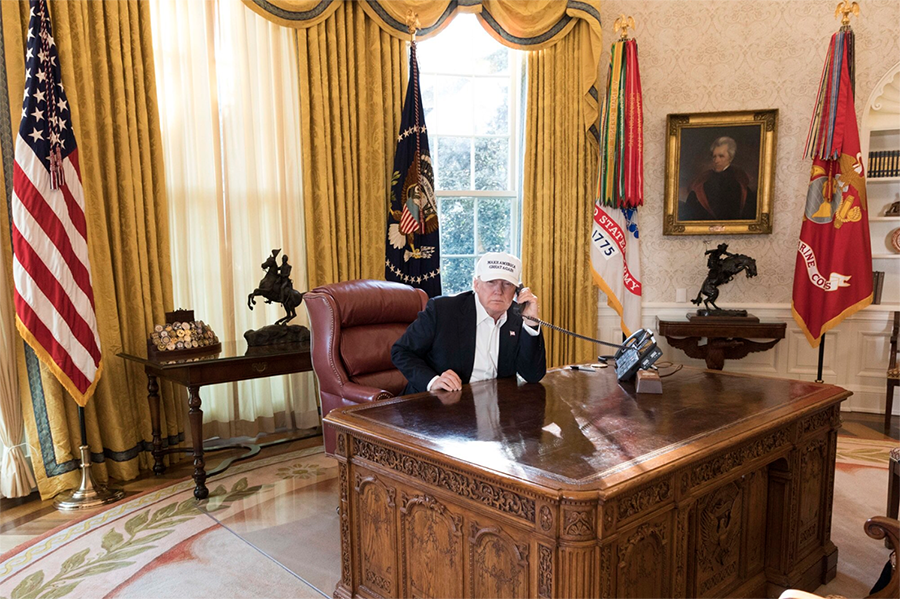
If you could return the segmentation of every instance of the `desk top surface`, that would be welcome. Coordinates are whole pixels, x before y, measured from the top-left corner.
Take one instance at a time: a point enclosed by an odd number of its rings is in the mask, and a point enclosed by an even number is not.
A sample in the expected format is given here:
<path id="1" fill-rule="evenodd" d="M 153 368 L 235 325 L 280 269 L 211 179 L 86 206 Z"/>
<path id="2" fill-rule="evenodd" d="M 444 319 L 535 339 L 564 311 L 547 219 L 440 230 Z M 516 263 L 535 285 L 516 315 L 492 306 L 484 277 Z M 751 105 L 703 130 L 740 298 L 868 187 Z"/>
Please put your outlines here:
<path id="1" fill-rule="evenodd" d="M 125 359 L 163 370 L 177 369 L 186 367 L 238 361 L 258 361 L 279 356 L 309 354 L 310 348 L 309 343 L 267 345 L 269 346 L 248 347 L 246 340 L 221 342 L 221 351 L 207 354 L 192 354 L 180 356 L 176 354 L 169 359 L 163 354 L 153 359 L 148 358 L 146 352 L 140 353 L 121 352 L 116 355 Z"/>
<path id="2" fill-rule="evenodd" d="M 632 384 L 618 385 L 612 368 L 590 372 L 561 369 L 550 371 L 540 384 L 518 383 L 514 378 L 467 384 L 460 393 L 424 393 L 331 412 L 326 420 L 389 442 L 395 441 L 433 451 L 472 466 L 552 487 L 599 489 L 678 458 L 686 458 L 740 436 L 759 435 L 770 429 L 839 402 L 851 394 L 838 387 L 799 381 L 761 378 L 685 368 L 669 378 L 663 378 L 663 395 L 636 394 Z"/>

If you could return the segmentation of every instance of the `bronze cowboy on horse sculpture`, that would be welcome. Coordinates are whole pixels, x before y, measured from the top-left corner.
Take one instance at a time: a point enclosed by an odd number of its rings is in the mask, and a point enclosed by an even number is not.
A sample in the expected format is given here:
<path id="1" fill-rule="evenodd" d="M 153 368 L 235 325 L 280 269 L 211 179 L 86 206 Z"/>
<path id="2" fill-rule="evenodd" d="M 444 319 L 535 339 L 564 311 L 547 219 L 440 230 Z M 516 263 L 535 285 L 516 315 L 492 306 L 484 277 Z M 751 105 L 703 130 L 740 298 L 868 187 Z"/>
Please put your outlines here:
<path id="1" fill-rule="evenodd" d="M 271 255 L 260 266 L 267 272 L 255 290 L 248 297 L 248 306 L 252 311 L 255 304 L 255 296 L 264 297 L 267 304 L 280 303 L 286 311 L 286 316 L 276 321 L 275 325 L 285 324 L 296 317 L 296 308 L 301 304 L 303 294 L 293 289 L 293 285 L 290 276 L 292 268 L 288 261 L 288 255 L 282 255 L 282 262 L 280 268 L 277 262 L 277 257 L 281 250 L 273 249 Z"/>
<path id="2" fill-rule="evenodd" d="M 714 249 L 706 251 L 709 272 L 696 298 L 690 301 L 699 306 L 702 300 L 707 310 L 698 310 L 698 315 L 746 316 L 746 310 L 722 310 L 714 303 L 720 293 L 718 287 L 729 282 L 740 272 L 745 272 L 747 278 L 751 278 L 757 275 L 756 263 L 754 259 L 742 254 L 733 254 L 727 251 L 727 244 L 721 243 Z"/>

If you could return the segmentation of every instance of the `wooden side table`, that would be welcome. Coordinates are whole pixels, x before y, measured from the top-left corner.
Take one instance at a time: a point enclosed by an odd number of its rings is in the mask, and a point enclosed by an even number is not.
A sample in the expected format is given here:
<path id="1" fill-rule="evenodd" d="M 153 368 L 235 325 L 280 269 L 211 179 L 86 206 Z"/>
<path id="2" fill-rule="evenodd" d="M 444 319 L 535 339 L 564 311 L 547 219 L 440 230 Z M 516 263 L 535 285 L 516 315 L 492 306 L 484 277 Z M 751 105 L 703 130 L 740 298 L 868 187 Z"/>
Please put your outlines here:
<path id="1" fill-rule="evenodd" d="M 188 453 L 193 455 L 195 489 L 194 496 L 198 499 L 204 499 L 210 494 L 205 484 L 207 477 L 221 472 L 233 462 L 256 455 L 262 445 L 233 445 L 217 447 L 212 451 L 242 447 L 250 449 L 249 454 L 227 460 L 209 473 L 205 472 L 200 387 L 207 385 L 304 372 L 312 370 L 309 344 L 288 344 L 248 348 L 245 341 L 235 342 L 223 342 L 221 352 L 212 355 L 187 357 L 173 360 L 149 359 L 142 355 L 119 353 L 118 357 L 144 365 L 148 380 L 148 398 L 151 414 L 153 442 L 154 473 L 161 474 L 165 471 L 163 456 L 170 453 Z M 189 394 L 189 416 L 193 444 L 193 448 L 163 448 L 161 436 L 158 378 L 186 386 Z"/>
<path id="2" fill-rule="evenodd" d="M 704 359 L 708 369 L 722 370 L 726 359 L 741 359 L 751 353 L 765 351 L 773 347 L 785 337 L 786 323 L 763 323 L 750 314 L 746 317 L 699 317 L 693 314 L 688 314 L 688 321 L 669 321 L 657 319 L 657 328 L 660 335 L 664 336 L 671 346 L 682 350 L 691 358 Z M 771 341 L 757 342 L 749 339 L 771 339 Z M 700 346 L 700 339 L 706 337 L 707 343 Z"/>

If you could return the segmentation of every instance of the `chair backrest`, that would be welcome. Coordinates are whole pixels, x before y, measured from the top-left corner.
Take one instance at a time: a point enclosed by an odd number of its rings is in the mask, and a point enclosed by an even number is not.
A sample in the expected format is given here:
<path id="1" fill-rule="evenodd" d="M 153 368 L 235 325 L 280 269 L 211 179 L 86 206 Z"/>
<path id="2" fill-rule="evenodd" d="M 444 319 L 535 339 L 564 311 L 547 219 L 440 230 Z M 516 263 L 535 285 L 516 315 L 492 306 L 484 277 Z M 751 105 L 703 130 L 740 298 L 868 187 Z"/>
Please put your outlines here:
<path id="1" fill-rule="evenodd" d="M 394 395 L 400 394 L 406 386 L 407 380 L 393 365 L 390 354 L 392 346 L 424 307 L 428 298 L 423 291 L 403 284 L 373 280 L 355 280 L 317 287 L 303 297 L 310 316 L 313 367 L 318 377 L 321 391 L 340 395 L 342 386 L 348 381 L 364 386 L 385 390 Z"/>

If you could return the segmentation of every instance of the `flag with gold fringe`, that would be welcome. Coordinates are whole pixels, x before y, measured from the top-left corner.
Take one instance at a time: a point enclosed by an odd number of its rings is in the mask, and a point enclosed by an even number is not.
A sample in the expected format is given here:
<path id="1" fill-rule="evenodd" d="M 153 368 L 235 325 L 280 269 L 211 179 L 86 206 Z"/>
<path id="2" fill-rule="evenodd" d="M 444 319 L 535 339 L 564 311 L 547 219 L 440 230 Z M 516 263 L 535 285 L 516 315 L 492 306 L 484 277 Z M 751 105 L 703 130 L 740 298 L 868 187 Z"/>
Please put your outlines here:
<path id="1" fill-rule="evenodd" d="M 605 103 L 603 108 L 598 189 L 594 210 L 591 238 L 591 262 L 594 282 L 607 296 L 607 304 L 619 314 L 623 331 L 627 336 L 641 327 L 641 312 L 642 290 L 641 282 L 638 209 L 643 203 L 643 141 L 642 98 L 638 60 L 637 44 L 635 40 L 619 40 L 612 45 Z"/>
<path id="2" fill-rule="evenodd" d="M 81 183 L 78 151 L 72 126 L 71 112 L 61 77 L 58 52 L 52 34 L 49 11 L 45 0 L 32 0 L 26 45 L 25 94 L 14 156 L 13 191 L 10 200 L 12 223 L 14 298 L 18 330 L 37 355 L 80 406 L 84 406 L 93 393 L 101 373 L 101 352 L 88 251 L 84 193 Z"/>
<path id="3" fill-rule="evenodd" d="M 854 102 L 854 34 L 848 25 L 832 37 L 823 71 L 804 154 L 813 160 L 797 254 L 793 287 L 792 310 L 795 319 L 813 347 L 818 347 L 822 336 L 848 316 L 871 304 L 873 291 L 871 250 L 869 233 L 865 173 L 861 154 Z"/>
<path id="4" fill-rule="evenodd" d="M 409 66 L 410 77 L 402 113 L 395 157 L 388 211 L 386 245 L 385 279 L 423 289 L 431 298 L 442 294 L 440 270 L 440 237 L 437 206 L 434 190 L 434 174 L 419 83 L 419 74 L 416 53 L 416 43 L 413 38 L 410 49 Z"/>

